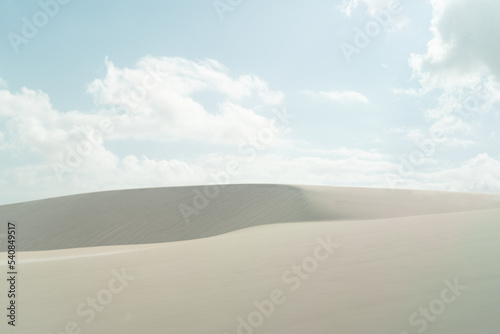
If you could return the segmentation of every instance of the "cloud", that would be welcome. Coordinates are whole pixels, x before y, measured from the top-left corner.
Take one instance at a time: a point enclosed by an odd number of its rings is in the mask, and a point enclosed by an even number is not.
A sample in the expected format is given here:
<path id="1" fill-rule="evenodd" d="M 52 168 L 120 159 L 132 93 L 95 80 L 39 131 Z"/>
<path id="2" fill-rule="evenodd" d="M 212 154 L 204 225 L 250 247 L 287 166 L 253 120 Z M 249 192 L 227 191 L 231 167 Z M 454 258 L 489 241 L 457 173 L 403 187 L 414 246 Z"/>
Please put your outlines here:
<path id="1" fill-rule="evenodd" d="M 384 0 L 343 0 L 342 4 L 338 5 L 338 10 L 348 17 L 352 16 L 352 15 L 361 5 L 365 6 L 368 13 L 373 16 L 374 15 L 381 10 L 387 9 L 389 7 L 400 7 L 401 5 L 398 1 Z"/>
<path id="2" fill-rule="evenodd" d="M 229 175 L 228 182 L 233 183 L 280 183 L 325 185 L 384 186 L 382 175 L 387 169 L 396 168 L 394 164 L 385 161 L 374 153 L 358 151 L 352 157 L 344 148 L 330 155 L 305 154 L 294 158 L 284 155 L 261 152 L 253 157 L 247 154 L 213 153 L 202 155 L 193 160 L 167 159 L 153 159 L 143 156 L 126 155 L 122 159 L 109 152 L 89 156 L 89 160 L 70 173 L 65 175 L 64 182 L 58 182 L 50 166 L 45 164 L 33 164 L 9 169 L 0 173 L 0 185 L 4 189 L 13 189 L 8 194 L 0 195 L 0 202 L 32 199 L 92 191 L 146 187 L 189 185 L 218 183 L 227 179 L 220 175 Z M 239 172 L 228 174 L 228 163 L 237 163 Z"/>
<path id="3" fill-rule="evenodd" d="M 493 0 L 476 1 L 472 0 L 432 0 L 433 16 L 430 29 L 433 34 L 433 39 L 428 42 L 426 54 L 412 55 L 410 63 L 418 77 L 429 84 L 446 85 L 458 80 L 462 83 L 466 84 L 479 75 L 487 76 L 492 74 L 498 82 L 500 75 L 500 61 L 498 57 L 500 53 L 500 44 L 495 40 L 500 33 L 500 23 L 497 18 L 497 14 L 500 10 L 500 2 Z"/>
<path id="4" fill-rule="evenodd" d="M 303 151 L 300 157 L 292 157 L 282 154 L 260 153 L 250 160 L 248 155 L 216 153 L 205 154 L 193 160 L 165 159 L 153 159 L 143 156 L 126 155 L 122 158 L 113 155 L 106 160 L 98 156 L 90 163 L 69 174 L 62 183 L 56 181 L 50 166 L 39 164 L 16 167 L 0 173 L 0 185 L 4 189 L 13 189 L 8 194 L 0 196 L 1 202 L 31 199 L 93 191 L 145 187 L 172 186 L 220 183 L 222 181 L 232 183 L 274 183 L 374 187 L 385 188 L 389 186 L 385 177 L 388 171 L 396 171 L 399 166 L 386 155 L 373 151 L 353 150 L 345 148 L 331 150 L 319 150 Z M 396 188 L 495 193 L 500 193 L 500 160 L 483 153 L 456 166 L 441 163 L 417 170 L 411 176 L 396 181 Z M 237 172 L 229 174 L 227 166 L 229 162 L 238 164 Z"/>
<path id="5" fill-rule="evenodd" d="M 478 1 L 468 0 L 431 0 L 433 15 L 430 27 L 433 37 L 427 44 L 427 52 L 420 54 L 412 54 L 409 60 L 409 64 L 413 71 L 413 78 L 419 81 L 420 89 L 396 89 L 396 93 L 410 95 L 418 99 L 427 99 L 427 102 L 435 100 L 435 105 L 421 110 L 433 130 L 443 133 L 448 142 L 464 146 L 470 145 L 492 130 L 492 126 L 495 122 L 494 115 L 498 109 L 497 103 L 500 99 L 500 61 L 498 57 L 500 46 L 494 38 L 500 34 L 500 25 L 495 14 L 500 10 L 500 2 L 493 0 Z"/>
<path id="6" fill-rule="evenodd" d="M 201 178 L 193 176 L 203 174 L 200 168 L 179 160 L 153 160 L 128 154 L 126 150 L 121 157 L 106 144 L 113 140 L 119 147 L 121 139 L 130 142 L 148 140 L 158 144 L 168 141 L 196 141 L 211 145 L 215 148 L 228 147 L 235 151 L 245 142 L 261 137 L 270 142 L 269 146 L 284 145 L 288 142 L 281 137 L 288 129 L 288 120 L 283 113 L 283 93 L 270 89 L 262 79 L 250 74 L 234 76 L 222 65 L 214 60 L 192 61 L 180 58 L 161 58 L 145 57 L 140 60 L 134 68 L 119 68 L 107 60 L 107 71 L 105 76 L 92 82 L 88 88 L 95 100 L 97 109 L 88 111 L 74 110 L 63 112 L 55 109 L 48 95 L 41 91 L 24 87 L 15 93 L 4 87 L 0 92 L 0 150 L 3 154 L 23 163 L 23 167 L 3 167 L 0 171 L 7 187 L 24 189 L 27 194 L 32 193 L 29 186 L 44 194 L 58 193 L 57 189 L 95 190 L 120 184 L 133 186 L 185 184 Z"/>
<path id="7" fill-rule="evenodd" d="M 112 116 L 116 130 L 112 137 L 120 139 L 127 138 L 177 141 L 183 138 L 235 145 L 245 138 L 252 135 L 270 123 L 271 109 L 280 107 L 285 96 L 280 92 L 271 90 L 264 81 L 253 75 L 243 75 L 233 78 L 223 65 L 214 60 L 196 61 L 179 58 L 165 58 L 143 57 L 134 68 L 117 68 L 111 61 L 106 61 L 107 73 L 103 79 L 97 79 L 91 83 L 88 90 L 93 95 L 97 105 L 124 110 Z"/>
<path id="8" fill-rule="evenodd" d="M 384 176 L 388 170 L 395 170 L 398 166 L 389 156 L 376 151 L 338 147 L 330 149 L 294 150 L 289 146 L 280 145 L 280 155 L 271 150 L 258 150 L 240 149 L 242 142 L 247 144 L 275 122 L 274 110 L 284 107 L 284 93 L 270 89 L 266 82 L 254 75 L 235 75 L 215 60 L 195 61 L 179 58 L 144 57 L 132 68 L 119 68 L 107 59 L 107 74 L 89 84 L 89 92 L 96 102 L 96 109 L 88 111 L 74 110 L 63 112 L 55 109 L 48 95 L 41 91 L 24 88 L 14 92 L 6 88 L 0 89 L 0 152 L 18 160 L 17 165 L 5 164 L 0 171 L 0 187 L 10 190 L 0 196 L 3 203 L 92 191 L 115 189 L 214 183 L 213 174 L 226 170 L 228 162 L 235 161 L 240 164 L 240 172 L 230 179 L 231 183 L 262 182 L 387 187 Z M 482 154 L 458 167 L 433 165 L 434 169 L 419 171 L 404 184 L 415 188 L 442 189 L 463 176 L 464 183 L 456 185 L 457 189 L 500 191 L 498 184 L 479 178 L 486 174 L 488 179 L 497 177 L 498 159 Z M 187 157 L 161 158 L 132 154 L 125 145 L 146 139 L 157 145 L 166 141 L 208 143 L 210 152 L 200 153 L 196 159 Z M 369 99 L 357 91 L 303 91 L 306 95 L 316 100 L 340 103 L 369 103 Z M 441 104 L 448 108 L 427 110 L 426 117 L 437 122 L 446 110 L 453 110 L 454 95 L 442 95 Z M 54 171 L 54 163 L 68 164 L 69 160 L 74 166 L 64 170 L 64 182 L 59 182 Z M 274 133 L 274 143 L 283 144 L 287 125 Z M 467 97 L 467 90 L 453 92 Z M 484 113 L 490 108 L 484 103 Z M 463 145 L 469 144 L 464 137 Z M 119 147 L 121 154 L 114 150 Z"/>
<path id="9" fill-rule="evenodd" d="M 383 21 L 387 21 L 386 31 L 393 32 L 399 31 L 406 27 L 409 23 L 409 19 L 403 14 L 404 10 L 400 0 L 344 0 L 337 8 L 342 14 L 349 18 L 362 6 L 366 8 L 366 12 L 371 18 L 375 18 L 381 14 L 380 18 L 383 18 Z"/>
<path id="10" fill-rule="evenodd" d="M 358 8 L 359 4 L 359 0 L 345 0 L 336 8 L 338 8 L 340 12 L 344 14 L 345 16 L 350 17 L 354 11 Z"/>
<path id="11" fill-rule="evenodd" d="M 301 150 L 299 156 L 286 155 L 284 149 L 280 155 L 264 151 L 254 155 L 246 153 L 215 153 L 203 154 L 195 159 L 157 159 L 129 154 L 121 157 L 103 147 L 86 157 L 80 166 L 64 176 L 64 182 L 58 182 L 50 165 L 39 162 L 9 169 L 0 172 L 0 185 L 4 189 L 11 189 L 0 200 L 6 202 L 18 201 L 92 191 L 146 187 L 171 186 L 219 183 L 217 175 L 228 174 L 228 163 L 236 163 L 238 172 L 225 179 L 231 183 L 278 183 L 378 187 L 383 188 L 388 186 L 385 176 L 388 172 L 397 170 L 399 166 L 388 155 L 372 150 L 350 149 L 345 147 L 327 150 L 317 149 Z M 500 193 L 500 161 L 485 154 L 480 154 L 461 165 L 453 167 L 442 163 L 435 163 L 425 168 L 420 168 L 412 175 L 397 183 L 396 187 L 403 188 L 487 192 Z"/>
<path id="12" fill-rule="evenodd" d="M 352 149 L 345 147 L 334 149 L 298 149 L 306 154 L 311 155 L 317 156 L 315 155 L 334 157 L 336 159 L 357 158 L 361 160 L 373 161 L 374 160 L 384 161 L 390 158 L 391 156 L 380 153 L 375 150 L 370 150 Z"/>
<path id="13" fill-rule="evenodd" d="M 36 154 L 50 160 L 60 160 L 63 151 L 80 144 L 87 134 L 100 130 L 100 125 L 105 119 L 114 129 L 106 134 L 106 140 L 154 140 L 160 142 L 165 141 L 198 140 L 204 142 L 238 146 L 241 142 L 275 123 L 275 111 L 282 108 L 283 93 L 269 89 L 266 83 L 254 75 L 244 75 L 232 78 L 221 64 L 212 60 L 196 62 L 178 58 L 157 58 L 147 57 L 140 60 L 136 68 L 117 68 L 111 62 L 107 62 L 107 73 L 104 79 L 97 79 L 89 86 L 89 92 L 94 96 L 97 106 L 96 110 L 62 112 L 54 109 L 49 97 L 45 92 L 23 88 L 18 92 L 12 92 L 7 89 L 0 89 L 0 127 L 0 140 L 2 149 L 10 148 L 26 154 Z M 285 126 L 273 132 L 278 140 Z M 97 144 L 103 150 L 102 143 Z"/>
<path id="14" fill-rule="evenodd" d="M 12 149 L 11 144 L 8 143 L 5 137 L 5 135 L 4 133 L 0 131 L 0 151 L 5 151 L 10 150 Z"/>
<path id="15" fill-rule="evenodd" d="M 354 91 L 334 91 L 336 90 L 328 91 L 306 91 L 301 92 L 317 101 L 331 101 L 341 103 L 362 103 L 369 104 L 369 99 L 362 94 Z"/>
<path id="16" fill-rule="evenodd" d="M 458 167 L 450 168 L 428 173 L 420 173 L 415 177 L 415 182 L 419 182 L 425 187 L 432 184 L 434 188 L 449 191 L 469 192 L 490 193 L 500 193 L 500 160 L 492 157 L 485 153 L 482 153 L 470 159 Z"/>

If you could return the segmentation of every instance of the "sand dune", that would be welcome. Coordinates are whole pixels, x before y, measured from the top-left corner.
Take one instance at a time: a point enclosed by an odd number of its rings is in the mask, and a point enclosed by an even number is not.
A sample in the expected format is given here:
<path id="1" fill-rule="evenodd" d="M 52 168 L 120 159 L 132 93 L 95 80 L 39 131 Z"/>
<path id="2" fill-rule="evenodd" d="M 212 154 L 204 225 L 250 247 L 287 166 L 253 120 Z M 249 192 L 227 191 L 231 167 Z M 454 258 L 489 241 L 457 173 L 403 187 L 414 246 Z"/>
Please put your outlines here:
<path id="1" fill-rule="evenodd" d="M 194 190 L 204 191 L 203 187 L 184 187 L 118 191 L 78 195 L 17 204 L 0 207 L 3 219 L 15 219 L 19 225 L 19 244 L 24 251 L 19 254 L 19 317 L 16 329 L 8 328 L 3 320 L 1 328 L 13 333 L 203 333 L 209 334 L 258 333 L 340 333 L 359 334 L 468 333 L 497 334 L 500 327 L 500 264 L 500 196 L 416 191 L 274 185 L 238 185 L 225 187 L 187 223 L 178 209 L 180 204 L 193 205 Z M 2 260 L 0 269 L 6 273 L 6 264 Z"/>
<path id="2" fill-rule="evenodd" d="M 377 189 L 276 185 L 230 185 L 214 188 L 219 190 L 218 195 L 211 198 L 205 194 L 216 193 L 213 187 L 179 187 L 113 191 L 85 194 L 0 206 L 0 216 L 18 221 L 22 240 L 19 246 L 21 251 L 31 251 L 100 246 L 156 243 L 194 239 L 212 236 L 259 225 L 294 222 L 389 218 L 495 208 L 500 208 L 500 196 L 403 190 L 396 191 Z"/>

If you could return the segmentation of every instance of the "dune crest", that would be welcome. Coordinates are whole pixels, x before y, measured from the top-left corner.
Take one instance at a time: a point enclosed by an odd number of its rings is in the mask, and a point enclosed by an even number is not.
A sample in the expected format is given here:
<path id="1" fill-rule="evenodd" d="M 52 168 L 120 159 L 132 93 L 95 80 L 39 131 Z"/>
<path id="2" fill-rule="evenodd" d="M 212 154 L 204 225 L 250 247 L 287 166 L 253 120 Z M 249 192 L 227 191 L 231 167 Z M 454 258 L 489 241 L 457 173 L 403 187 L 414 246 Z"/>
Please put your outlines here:
<path id="1" fill-rule="evenodd" d="M 0 206 L 0 216 L 18 221 L 21 238 L 19 251 L 33 251 L 104 246 L 157 243 L 195 239 L 213 236 L 255 226 L 279 223 L 389 218 L 499 208 L 500 196 L 421 191 L 309 186 L 277 185 L 228 185 L 224 186 L 175 187 L 110 191 L 68 196 L 15 204 Z"/>

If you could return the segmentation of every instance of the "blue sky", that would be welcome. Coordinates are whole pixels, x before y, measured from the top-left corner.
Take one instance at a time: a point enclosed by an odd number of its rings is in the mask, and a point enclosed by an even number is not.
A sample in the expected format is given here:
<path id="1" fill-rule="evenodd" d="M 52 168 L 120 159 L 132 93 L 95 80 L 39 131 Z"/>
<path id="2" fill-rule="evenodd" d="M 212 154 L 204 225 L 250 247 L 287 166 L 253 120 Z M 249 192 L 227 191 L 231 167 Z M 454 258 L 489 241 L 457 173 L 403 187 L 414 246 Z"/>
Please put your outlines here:
<path id="1" fill-rule="evenodd" d="M 0 45 L 0 184 L 4 190 L 0 204 L 98 190 L 218 183 L 217 175 L 227 175 L 227 183 L 268 182 L 483 192 L 500 192 L 499 93 L 500 62 L 498 58 L 500 25 L 496 19 L 500 6 L 497 1 L 447 0 L 415 1 L 354 0 L 310 1 L 193 0 L 189 2 L 131 1 L 114 2 L 62 0 L 30 1 L 0 1 L 0 25 L 3 37 Z M 228 170 L 228 165 L 238 165 L 238 171 Z"/>

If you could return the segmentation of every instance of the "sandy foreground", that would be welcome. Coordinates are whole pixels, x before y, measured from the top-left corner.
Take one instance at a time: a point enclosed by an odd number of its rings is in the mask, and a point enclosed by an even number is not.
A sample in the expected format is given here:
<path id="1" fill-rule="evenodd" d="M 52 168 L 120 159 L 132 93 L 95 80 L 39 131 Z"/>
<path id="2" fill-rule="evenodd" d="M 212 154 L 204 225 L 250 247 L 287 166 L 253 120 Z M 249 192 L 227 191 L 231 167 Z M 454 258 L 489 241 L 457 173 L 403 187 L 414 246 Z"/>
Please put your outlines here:
<path id="1" fill-rule="evenodd" d="M 245 333 L 371 334 L 456 333 L 498 334 L 500 330 L 500 196 L 420 191 L 280 185 L 233 185 L 222 187 L 181 187 L 115 191 L 79 195 L 1 206 L 0 270 L 3 274 L 0 295 L 2 310 L 0 333 L 184 333 L 224 334 Z M 7 221 L 15 221 L 17 229 L 16 327 L 8 325 L 7 241 L 5 237 Z"/>

